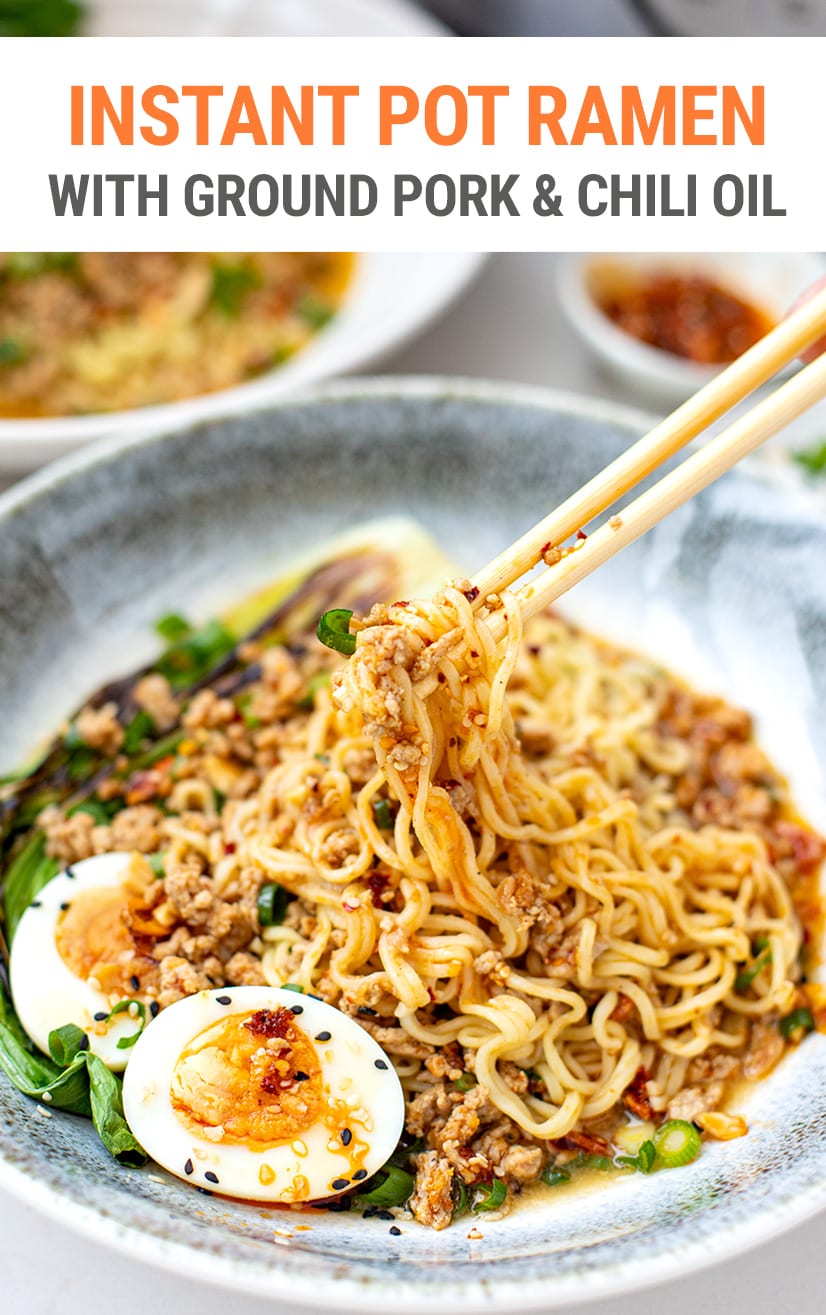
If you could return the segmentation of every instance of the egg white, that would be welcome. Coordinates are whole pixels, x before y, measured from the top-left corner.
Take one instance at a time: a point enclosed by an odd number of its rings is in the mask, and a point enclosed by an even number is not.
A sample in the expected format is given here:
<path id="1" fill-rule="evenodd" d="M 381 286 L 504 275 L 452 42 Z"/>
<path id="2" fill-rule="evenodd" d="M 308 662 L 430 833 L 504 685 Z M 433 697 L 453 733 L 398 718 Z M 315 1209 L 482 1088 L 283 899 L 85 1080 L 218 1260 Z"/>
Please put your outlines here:
<path id="1" fill-rule="evenodd" d="M 356 1141 L 369 1145 L 358 1163 L 371 1177 L 387 1160 L 396 1146 L 404 1124 L 404 1097 L 399 1079 L 384 1051 L 360 1025 L 330 1005 L 310 996 L 268 986 L 222 987 L 185 998 L 164 1009 L 135 1045 L 124 1080 L 123 1097 L 125 1115 L 133 1135 L 156 1162 L 192 1185 L 235 1197 L 272 1202 L 318 1199 L 339 1194 L 351 1185 Z M 347 1145 L 320 1119 L 292 1141 L 260 1149 L 198 1137 L 177 1114 L 170 1100 L 174 1068 L 182 1054 L 206 1028 L 235 1014 L 247 1015 L 280 1006 L 292 1010 L 296 1026 L 306 1033 L 319 1057 L 324 1104 L 342 1101 L 348 1108 L 347 1123 L 354 1139 Z M 296 1178 L 306 1179 L 297 1196 Z M 315 1040 L 319 1033 L 330 1033 L 329 1040 Z M 262 1166 L 266 1179 L 273 1175 L 271 1183 L 261 1182 Z"/>
<path id="2" fill-rule="evenodd" d="M 116 1047 L 118 1040 L 135 1033 L 139 1021 L 125 1012 L 115 1016 L 102 1035 L 93 1015 L 110 1012 L 112 1005 L 109 995 L 95 988 L 72 972 L 59 953 L 56 941 L 56 929 L 63 907 L 84 891 L 121 885 L 132 858 L 132 853 L 117 852 L 99 855 L 76 863 L 54 877 L 25 911 L 18 925 L 10 953 L 10 981 L 14 1006 L 25 1031 L 42 1051 L 48 1054 L 48 1038 L 50 1031 L 72 1022 L 88 1034 L 91 1049 L 114 1071 L 124 1070 L 132 1051 Z"/>

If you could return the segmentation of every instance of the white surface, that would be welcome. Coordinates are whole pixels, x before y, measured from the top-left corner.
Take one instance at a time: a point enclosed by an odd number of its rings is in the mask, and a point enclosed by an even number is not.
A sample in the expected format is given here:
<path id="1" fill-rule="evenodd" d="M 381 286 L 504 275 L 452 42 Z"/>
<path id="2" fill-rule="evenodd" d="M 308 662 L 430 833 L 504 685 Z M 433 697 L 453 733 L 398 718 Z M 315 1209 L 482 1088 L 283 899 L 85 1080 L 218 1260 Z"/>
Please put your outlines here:
<path id="1" fill-rule="evenodd" d="M 467 374 L 544 384 L 639 404 L 639 397 L 603 377 L 561 319 L 555 294 L 555 262 L 553 256 L 497 256 L 455 309 L 413 346 L 386 363 L 387 371 Z M 142 1315 L 159 1308 L 189 1315 L 288 1315 L 274 1297 L 273 1303 L 245 1297 L 232 1298 L 231 1307 L 225 1294 L 155 1271 L 78 1238 L 0 1192 L 0 1273 L 3 1277 L 2 1307 L 13 1315 L 88 1315 L 90 1308 L 118 1315 Z M 761 1315 L 788 1310 L 797 1315 L 823 1315 L 821 1248 L 826 1242 L 826 1217 L 821 1217 L 750 1254 L 686 1280 L 581 1308 L 584 1315 L 702 1315 Z M 822 407 L 807 432 L 826 431 L 826 411 Z"/>

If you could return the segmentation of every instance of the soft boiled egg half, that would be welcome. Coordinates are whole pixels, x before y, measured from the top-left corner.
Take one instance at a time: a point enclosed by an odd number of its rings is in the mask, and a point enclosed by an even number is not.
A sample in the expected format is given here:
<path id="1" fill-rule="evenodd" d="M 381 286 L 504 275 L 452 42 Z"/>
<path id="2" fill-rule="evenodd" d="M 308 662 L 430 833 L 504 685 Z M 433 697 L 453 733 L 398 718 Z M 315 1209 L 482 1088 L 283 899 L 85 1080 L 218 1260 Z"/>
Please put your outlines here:
<path id="1" fill-rule="evenodd" d="M 199 1187 L 242 1198 L 290 1204 L 338 1195 L 372 1176 L 394 1152 L 404 1124 L 404 1100 L 400 1082 L 386 1054 L 358 1023 L 320 1000 L 282 988 L 247 986 L 203 991 L 167 1007 L 137 1041 L 123 1082 L 124 1113 L 132 1132 L 151 1157 L 175 1175 Z"/>
<path id="2" fill-rule="evenodd" d="M 71 1022 L 87 1033 L 91 1050 L 115 1071 L 124 1069 L 131 1055 L 130 1040 L 142 1024 L 137 1004 L 123 1008 L 124 1001 L 151 1003 L 151 977 L 158 967 L 140 948 L 141 909 L 134 864 L 139 863 L 151 880 L 144 858 L 127 853 L 107 853 L 76 863 L 53 878 L 24 912 L 16 931 L 10 954 L 10 979 L 14 1005 L 24 1029 L 40 1049 L 47 1053 L 49 1032 Z M 116 1005 L 120 1011 L 109 1017 Z"/>

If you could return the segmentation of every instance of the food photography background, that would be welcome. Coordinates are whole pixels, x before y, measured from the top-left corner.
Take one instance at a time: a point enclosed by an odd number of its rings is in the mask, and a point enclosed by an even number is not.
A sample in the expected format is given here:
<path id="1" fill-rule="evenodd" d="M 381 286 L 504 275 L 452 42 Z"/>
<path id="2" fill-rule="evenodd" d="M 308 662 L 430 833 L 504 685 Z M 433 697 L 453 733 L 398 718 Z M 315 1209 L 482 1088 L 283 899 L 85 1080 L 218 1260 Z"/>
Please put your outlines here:
<path id="1" fill-rule="evenodd" d="M 659 401 L 625 373 L 606 373 L 588 341 L 574 330 L 559 298 L 568 271 L 564 258 L 536 254 L 491 256 L 462 298 L 406 348 L 395 353 L 378 367 L 381 373 L 467 375 L 543 385 L 665 412 L 672 401 Z M 230 1309 L 238 1315 L 263 1315 L 264 1311 L 284 1312 L 274 1277 L 272 1302 L 226 1294 L 152 1269 L 79 1238 L 0 1192 L 0 1260 L 6 1309 L 31 1311 L 33 1315 L 78 1315 L 89 1308 L 88 1283 L 78 1281 L 78 1275 L 93 1275 L 95 1303 L 125 1315 L 141 1315 L 155 1304 L 167 1303 L 184 1315 Z M 825 1225 L 822 1217 L 743 1257 L 679 1282 L 583 1307 L 593 1315 L 651 1315 L 664 1309 L 685 1315 L 702 1306 L 739 1315 L 791 1306 L 802 1315 L 813 1315 L 822 1308 L 818 1256 Z M 775 440 L 762 460 L 771 460 L 780 479 L 805 480 L 816 490 L 819 483 L 787 455 L 789 451 L 808 450 L 826 433 L 826 415 L 820 406 L 792 431 Z M 804 277 L 821 268 L 815 256 Z M 6 485 L 15 477 L 7 472 Z"/>
<path id="2" fill-rule="evenodd" d="M 148 35 L 425 35 L 439 31 L 491 36 L 806 35 L 826 35 L 826 0 L 579 0 L 423 0 L 419 5 L 406 0 L 85 0 L 0 0 L 0 33 L 23 34 L 39 23 L 41 34 Z M 627 404 L 662 414 L 690 391 L 684 371 L 668 369 L 665 359 L 652 361 L 603 337 L 582 309 L 577 263 L 548 255 L 493 256 L 458 302 L 411 342 L 369 369 L 379 373 L 460 375 L 542 385 Z M 236 1315 L 287 1315 L 274 1275 L 271 1301 L 230 1294 L 156 1270 L 79 1237 L 0 1191 L 0 1263 L 4 1310 L 42 1315 L 83 1315 L 90 1307 L 137 1315 L 164 1304 L 182 1315 L 230 1310 Z M 820 1255 L 826 1233 L 826 1219 L 822 1216 L 733 1261 L 652 1289 L 582 1306 L 585 1315 L 654 1315 L 664 1310 L 682 1315 L 702 1310 L 739 1315 L 793 1308 L 798 1315 L 813 1315 L 823 1309 Z M 821 406 L 770 445 L 756 460 L 770 462 L 779 481 L 804 482 L 819 493 L 820 445 L 826 437 L 826 407 Z M 8 487 L 39 459 L 4 467 L 0 447 L 0 487 Z M 800 288 L 824 267 L 814 255 L 791 271 Z M 826 476 L 822 496 L 826 517 Z"/>

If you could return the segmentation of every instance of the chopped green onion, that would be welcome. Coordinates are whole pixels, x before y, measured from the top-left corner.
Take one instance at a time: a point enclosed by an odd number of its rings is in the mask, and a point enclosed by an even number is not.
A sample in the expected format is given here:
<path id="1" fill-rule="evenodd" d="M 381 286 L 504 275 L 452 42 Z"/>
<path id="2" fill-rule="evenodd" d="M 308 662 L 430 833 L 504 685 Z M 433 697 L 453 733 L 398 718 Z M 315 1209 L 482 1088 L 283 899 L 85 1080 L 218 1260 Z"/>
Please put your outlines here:
<path id="1" fill-rule="evenodd" d="M 356 643 L 356 638 L 349 630 L 349 624 L 353 614 L 351 610 L 343 609 L 332 609 L 323 614 L 318 623 L 317 630 L 317 637 L 325 646 L 343 654 L 350 655 L 355 651 Z"/>
<path id="2" fill-rule="evenodd" d="M 72 722 L 63 737 L 63 743 L 66 748 L 71 749 L 82 747 L 88 747 L 78 731 L 76 723 Z"/>
<path id="3" fill-rule="evenodd" d="M 328 671 L 320 671 L 310 678 L 307 684 L 306 693 L 298 702 L 297 706 L 303 709 L 312 710 L 314 706 L 316 693 L 324 688 L 329 687 L 332 673 Z"/>
<path id="4" fill-rule="evenodd" d="M 111 820 L 111 814 L 101 802 L 95 799 L 87 799 L 67 810 L 66 817 L 72 817 L 80 813 L 90 815 L 97 825 L 108 825 Z"/>
<path id="5" fill-rule="evenodd" d="M 381 830 L 392 830 L 394 825 L 393 818 L 388 801 L 382 798 L 374 801 L 373 806 L 374 817 L 377 827 Z"/>
<path id="6" fill-rule="evenodd" d="M 74 782 L 81 781 L 90 774 L 99 761 L 99 755 L 93 750 L 82 745 L 73 751 L 66 765 L 66 770 L 70 780 Z"/>
<path id="7" fill-rule="evenodd" d="M 589 1169 L 595 1169 L 601 1172 L 606 1172 L 612 1170 L 614 1166 L 613 1160 L 605 1156 L 593 1153 L 580 1152 L 574 1160 L 570 1161 L 567 1167 L 572 1170 Z"/>
<path id="8" fill-rule="evenodd" d="M 229 317 L 238 317 L 249 294 L 261 286 L 261 276 L 256 270 L 244 265 L 230 265 L 214 264 L 212 271 L 212 286 L 210 296 L 210 306 Z"/>
<path id="9" fill-rule="evenodd" d="M 163 638 L 172 643 L 176 643 L 188 637 L 192 632 L 192 628 L 189 622 L 182 616 L 176 613 L 170 613 L 160 618 L 155 624 L 155 630 Z"/>
<path id="10" fill-rule="evenodd" d="M 555 1187 L 571 1181 L 571 1175 L 565 1169 L 559 1168 L 549 1164 L 543 1170 L 540 1175 L 540 1180 L 548 1186 Z"/>
<path id="11" fill-rule="evenodd" d="M 253 700 L 253 696 L 250 692 L 246 692 L 236 697 L 236 706 L 240 712 L 243 720 L 248 729 L 254 730 L 260 728 L 263 723 L 259 717 L 249 711 L 251 705 Z"/>
<path id="12" fill-rule="evenodd" d="M 163 853 L 158 852 L 151 854 L 145 855 L 146 860 L 151 868 L 157 879 L 163 879 L 165 876 L 165 857 Z"/>
<path id="13" fill-rule="evenodd" d="M 616 1157 L 615 1163 L 635 1170 L 647 1174 L 651 1172 L 654 1166 L 657 1153 L 653 1141 L 647 1140 L 640 1145 L 637 1156 L 620 1156 Z"/>
<path id="14" fill-rule="evenodd" d="M 810 475 L 816 477 L 826 474 L 826 439 L 806 449 L 797 451 L 792 454 L 794 461 L 798 464 Z"/>
<path id="15" fill-rule="evenodd" d="M 755 940 L 753 947 L 754 957 L 750 965 L 740 971 L 735 979 L 735 991 L 740 992 L 746 990 L 763 970 L 772 963 L 772 953 L 770 945 L 766 938 L 762 937 Z"/>
<path id="16" fill-rule="evenodd" d="M 694 1124 L 685 1120 L 673 1119 L 662 1124 L 655 1132 L 652 1139 L 657 1158 L 666 1169 L 680 1167 L 692 1162 L 698 1155 L 701 1145 L 700 1132 Z"/>
<path id="17" fill-rule="evenodd" d="M 155 670 L 166 677 L 174 689 L 181 689 L 205 676 L 235 645 L 235 638 L 221 621 L 213 620 L 186 636 L 166 650 L 154 663 Z"/>
<path id="18" fill-rule="evenodd" d="M 127 725 L 122 746 L 123 751 L 130 756 L 139 750 L 145 739 L 149 737 L 155 729 L 155 723 L 149 713 L 144 710 L 139 710 Z"/>
<path id="19" fill-rule="evenodd" d="M 117 1041 L 117 1048 L 122 1050 L 132 1048 L 144 1029 L 147 1021 L 147 1012 L 146 1007 L 141 1001 L 125 999 L 116 1004 L 110 1012 L 106 1021 L 110 1021 L 116 1016 L 124 1012 L 129 1013 L 135 1006 L 135 1012 L 140 1019 L 140 1025 L 135 1033 L 121 1038 Z"/>
<path id="20" fill-rule="evenodd" d="M 11 338 L 0 338 L 0 366 L 7 365 L 14 365 L 22 362 L 25 358 L 26 353 L 23 347 L 18 340 Z"/>
<path id="21" fill-rule="evenodd" d="M 471 1208 L 474 1213 L 493 1211 L 501 1207 L 507 1197 L 507 1188 L 505 1182 L 499 1178 L 494 1178 L 491 1183 L 479 1183 L 476 1188 L 477 1193 L 481 1193 L 474 1201 Z"/>
<path id="22" fill-rule="evenodd" d="M 795 1010 L 779 1021 L 779 1030 L 785 1039 L 791 1041 L 800 1041 L 804 1035 L 815 1030 L 816 1025 L 812 1012 L 806 1006 Z"/>
<path id="23" fill-rule="evenodd" d="M 260 888 L 257 899 L 257 909 L 259 922 L 262 927 L 269 927 L 282 924 L 288 905 L 293 898 L 292 894 L 276 883 L 267 883 Z"/>
<path id="24" fill-rule="evenodd" d="M 333 318 L 335 311 L 333 307 L 318 297 L 308 294 L 301 297 L 295 304 L 295 309 L 300 318 L 313 329 L 317 330 L 325 326 Z"/>
<path id="25" fill-rule="evenodd" d="M 451 1193 L 453 1204 L 453 1209 L 451 1219 L 456 1220 L 468 1211 L 470 1204 L 470 1194 L 464 1181 L 455 1173 L 451 1185 Z"/>
<path id="26" fill-rule="evenodd" d="M 468 1092 L 478 1084 L 478 1080 L 474 1074 L 466 1072 L 453 1083 L 454 1087 L 461 1092 Z"/>
<path id="27" fill-rule="evenodd" d="M 186 730 L 176 729 L 161 739 L 141 754 L 131 760 L 129 765 L 130 771 L 140 770 L 153 765 L 165 757 L 171 755 L 187 734 Z"/>
<path id="28" fill-rule="evenodd" d="M 366 1184 L 368 1190 L 358 1195 L 359 1204 L 387 1207 L 403 1205 L 412 1194 L 414 1186 L 414 1177 L 408 1171 L 389 1163 Z"/>
<path id="29" fill-rule="evenodd" d="M 281 985 L 280 989 L 292 991 L 300 994 L 304 994 L 304 988 L 301 984 L 287 982 Z"/>

